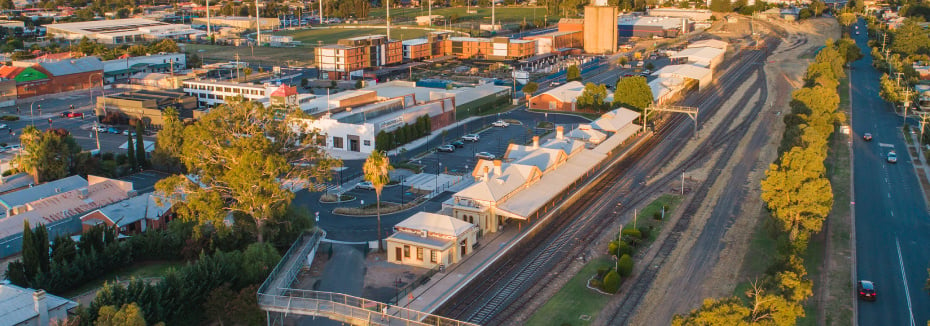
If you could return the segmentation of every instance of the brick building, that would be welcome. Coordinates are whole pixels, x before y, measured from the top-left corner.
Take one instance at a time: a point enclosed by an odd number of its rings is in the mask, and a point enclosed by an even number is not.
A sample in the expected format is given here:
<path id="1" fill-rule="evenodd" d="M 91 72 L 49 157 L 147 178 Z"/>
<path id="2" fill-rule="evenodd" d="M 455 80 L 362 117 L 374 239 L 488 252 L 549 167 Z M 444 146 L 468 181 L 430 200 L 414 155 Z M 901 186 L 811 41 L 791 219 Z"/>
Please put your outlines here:
<path id="1" fill-rule="evenodd" d="M 90 88 L 101 83 L 103 76 L 103 63 L 96 57 L 84 57 L 80 58 L 48 62 L 26 61 L 14 61 L 12 66 L 5 66 L 0 69 L 0 77 L 16 80 L 17 97 L 21 98 L 58 93 Z"/>
<path id="2" fill-rule="evenodd" d="M 315 48 L 315 55 L 320 73 L 322 78 L 334 80 L 341 79 L 349 79 L 353 76 L 362 77 L 365 68 L 386 66 L 401 63 L 403 59 L 403 45 L 401 41 L 389 40 L 385 35 L 372 35 L 339 40 L 336 45 L 327 45 Z"/>

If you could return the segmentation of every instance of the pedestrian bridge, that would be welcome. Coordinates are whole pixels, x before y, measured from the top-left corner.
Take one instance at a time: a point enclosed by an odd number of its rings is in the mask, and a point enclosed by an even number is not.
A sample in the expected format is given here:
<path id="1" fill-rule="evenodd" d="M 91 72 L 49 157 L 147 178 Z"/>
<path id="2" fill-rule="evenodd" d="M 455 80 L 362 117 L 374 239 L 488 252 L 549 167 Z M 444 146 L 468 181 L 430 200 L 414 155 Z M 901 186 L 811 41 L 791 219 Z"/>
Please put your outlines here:
<path id="1" fill-rule="evenodd" d="M 292 288 L 299 272 L 305 266 L 309 266 L 321 241 L 325 238 L 326 232 L 317 228 L 301 235 L 294 243 L 258 290 L 258 304 L 266 313 L 269 325 L 283 325 L 285 318 L 289 316 L 319 316 L 354 325 L 422 325 L 445 326 L 477 326 L 476 324 L 464 322 L 353 296 L 338 293 L 297 289 Z"/>

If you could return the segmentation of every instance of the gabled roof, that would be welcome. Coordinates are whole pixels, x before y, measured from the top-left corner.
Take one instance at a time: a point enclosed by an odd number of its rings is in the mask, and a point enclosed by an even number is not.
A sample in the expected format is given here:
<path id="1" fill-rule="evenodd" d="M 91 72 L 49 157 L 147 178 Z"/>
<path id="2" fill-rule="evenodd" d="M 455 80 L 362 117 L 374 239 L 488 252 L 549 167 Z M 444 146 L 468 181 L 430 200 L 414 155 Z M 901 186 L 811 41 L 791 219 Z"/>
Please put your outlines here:
<path id="1" fill-rule="evenodd" d="M 564 103 L 572 103 L 583 93 L 584 89 L 584 85 L 580 82 L 576 81 L 572 81 L 557 87 L 549 90 L 538 95 L 536 97 L 546 94 L 556 98 L 560 101 Z"/>
<path id="2" fill-rule="evenodd" d="M 684 64 L 680 65 L 668 65 L 653 73 L 652 75 L 662 77 L 667 77 L 671 76 L 688 78 L 697 80 L 701 80 L 711 74 L 711 70 L 705 67 L 693 64 Z"/>
<path id="3" fill-rule="evenodd" d="M 616 109 L 605 113 L 598 119 L 591 123 L 591 127 L 595 129 L 610 132 L 615 132 L 618 130 L 631 123 L 640 116 L 640 113 L 626 108 L 618 108 Z M 653 92 L 655 95 L 655 90 L 653 87 Z"/>
<path id="4" fill-rule="evenodd" d="M 596 130 L 589 124 L 580 124 L 578 127 L 572 130 L 564 136 L 570 138 L 577 139 L 593 143 L 599 143 L 605 139 L 606 139 L 606 134 L 600 131 Z"/>
<path id="5" fill-rule="evenodd" d="M 699 64 L 703 64 L 705 62 L 709 62 L 718 57 L 724 54 L 725 50 L 711 47 L 690 47 L 683 50 L 672 56 L 672 58 L 687 58 L 689 62 L 695 62 Z"/>
<path id="6" fill-rule="evenodd" d="M 30 188 L 2 195 L 0 195 L 0 204 L 8 209 L 13 207 L 27 204 L 31 202 L 37 201 L 47 197 L 88 186 L 88 181 L 82 177 L 76 175 L 34 186 Z"/>
<path id="7" fill-rule="evenodd" d="M 35 310 L 35 303 L 34 294 L 38 291 L 31 289 L 24 288 L 11 284 L 4 284 L 0 283 L 0 320 L 3 320 L 4 324 L 15 325 L 37 318 L 38 314 Z M 54 310 L 63 306 L 66 311 L 78 306 L 76 302 L 47 293 L 46 292 L 45 297 L 46 306 L 48 310 Z"/>
<path id="8" fill-rule="evenodd" d="M 527 181 L 522 170 L 513 169 L 508 166 L 505 170 L 502 165 L 502 175 L 495 175 L 492 168 L 488 180 L 482 180 L 455 194 L 455 196 L 485 201 L 491 201 L 496 202 L 504 200 L 506 196 L 512 193 L 524 185 Z"/>
<path id="9" fill-rule="evenodd" d="M 19 83 L 26 82 L 36 81 L 37 80 L 48 79 L 48 75 L 45 73 L 33 67 L 22 67 L 21 70 L 17 71 L 14 79 Z"/>
<path id="10" fill-rule="evenodd" d="M 97 71 L 103 71 L 103 63 L 98 57 L 84 57 L 70 60 L 63 60 L 55 62 L 41 62 L 38 64 L 54 76 L 61 76 L 73 74 Z"/>
<path id="11" fill-rule="evenodd" d="M 270 94 L 270 96 L 279 97 L 285 97 L 295 95 L 297 95 L 297 91 L 296 87 L 285 85 L 283 85 L 277 89 Z"/>
<path id="12" fill-rule="evenodd" d="M 156 219 L 160 218 L 159 213 L 164 213 L 170 208 L 170 204 L 166 203 L 167 206 L 158 206 L 155 202 L 155 196 L 151 193 L 147 193 L 99 208 L 93 212 L 98 212 L 115 224 L 120 227 L 132 224 L 143 219 Z"/>
<path id="13" fill-rule="evenodd" d="M 395 225 L 395 228 L 404 228 L 416 230 L 427 230 L 432 233 L 456 237 L 464 233 L 475 226 L 472 224 L 446 215 L 424 212 L 419 212 Z"/>
<path id="14" fill-rule="evenodd" d="M 21 72 L 26 68 L 21 67 L 11 66 L 3 66 L 1 67 L 0 68 L 0 77 L 9 79 L 13 79 Z"/>

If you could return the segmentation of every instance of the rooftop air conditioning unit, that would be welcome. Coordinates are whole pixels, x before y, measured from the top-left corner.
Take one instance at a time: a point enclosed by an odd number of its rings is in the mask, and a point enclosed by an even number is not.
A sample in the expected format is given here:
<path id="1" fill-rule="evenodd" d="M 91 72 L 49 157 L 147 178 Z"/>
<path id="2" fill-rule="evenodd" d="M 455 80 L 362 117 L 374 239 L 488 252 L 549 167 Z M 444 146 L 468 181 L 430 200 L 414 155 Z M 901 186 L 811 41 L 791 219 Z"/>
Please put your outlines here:
<path id="1" fill-rule="evenodd" d="M 423 238 L 427 238 L 428 236 L 428 230 L 426 229 L 422 229 L 420 233 L 420 237 Z"/>

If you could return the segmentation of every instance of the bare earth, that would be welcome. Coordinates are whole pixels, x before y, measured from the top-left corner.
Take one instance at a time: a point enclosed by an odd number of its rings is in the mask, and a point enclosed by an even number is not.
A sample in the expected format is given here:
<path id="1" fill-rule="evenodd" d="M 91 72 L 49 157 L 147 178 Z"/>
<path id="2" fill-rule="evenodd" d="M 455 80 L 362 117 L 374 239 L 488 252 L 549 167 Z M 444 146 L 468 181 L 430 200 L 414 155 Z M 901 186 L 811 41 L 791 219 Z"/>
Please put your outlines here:
<path id="1" fill-rule="evenodd" d="M 789 33 L 783 36 L 783 42 L 770 58 L 765 68 L 769 93 L 765 108 L 751 130 L 766 132 L 765 145 L 760 148 L 750 148 L 749 140 L 754 136 L 751 132 L 743 139 L 727 166 L 728 171 L 745 159 L 744 155 L 752 155 L 755 160 L 737 198 L 722 198 L 728 179 L 707 180 L 714 183 L 701 210 L 694 216 L 690 230 L 684 234 L 676 249 L 669 258 L 669 262 L 657 277 L 631 322 L 634 325 L 668 325 L 675 314 L 682 314 L 699 307 L 704 298 L 731 296 L 737 284 L 749 280 L 758 275 L 745 275 L 737 266 L 742 266 L 754 230 L 759 222 L 767 217 L 760 196 L 759 182 L 768 166 L 776 157 L 783 126 L 780 118 L 789 111 L 788 100 L 794 87 L 800 85 L 812 51 L 823 45 L 827 38 L 838 38 L 838 28 L 834 19 L 816 19 L 797 24 L 778 24 Z M 704 228 L 704 224 L 718 202 L 739 203 L 739 212 L 732 219 L 719 243 L 705 248 L 694 248 L 695 243 Z M 689 254 L 697 251 L 719 251 L 716 260 L 696 262 Z M 734 108 L 729 100 L 715 116 L 722 116 Z M 694 267 L 712 263 L 712 267 L 701 269 L 710 271 L 697 274 Z M 701 129 L 712 130 L 719 121 L 713 119 Z M 732 98 L 742 97 L 748 89 L 742 86 Z M 688 171 L 700 179 L 700 171 Z M 694 148 L 689 145 L 683 154 Z M 752 101 L 759 98 L 757 93 Z"/>

